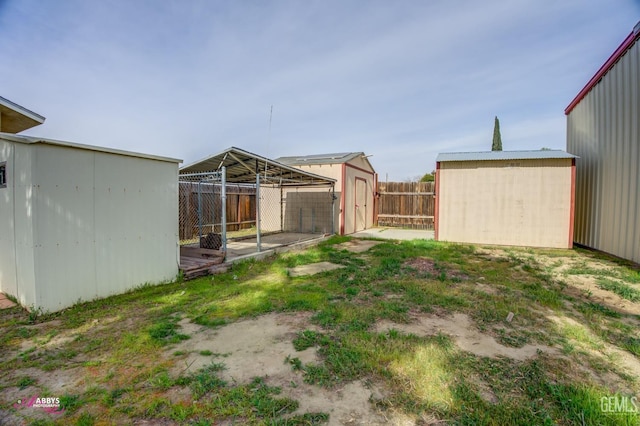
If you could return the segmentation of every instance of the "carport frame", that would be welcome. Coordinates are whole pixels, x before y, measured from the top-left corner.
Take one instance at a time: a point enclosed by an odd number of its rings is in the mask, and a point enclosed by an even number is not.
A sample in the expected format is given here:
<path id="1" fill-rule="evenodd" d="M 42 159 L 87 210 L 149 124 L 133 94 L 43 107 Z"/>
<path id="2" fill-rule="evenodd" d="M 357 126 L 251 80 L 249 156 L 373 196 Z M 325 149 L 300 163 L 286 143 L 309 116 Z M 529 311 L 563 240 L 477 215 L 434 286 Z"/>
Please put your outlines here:
<path id="1" fill-rule="evenodd" d="M 314 187 L 325 186 L 330 187 L 332 195 L 331 233 L 335 234 L 334 212 L 335 208 L 335 186 L 336 180 L 301 170 L 235 147 L 231 147 L 219 153 L 202 159 L 182 167 L 179 171 L 179 175 L 185 176 L 190 174 L 211 173 L 218 173 L 224 170 L 224 181 L 228 184 L 256 184 L 256 225 L 257 251 L 261 252 L 261 234 L 260 219 L 261 213 L 260 192 L 260 186 L 266 184 L 278 185 L 281 189 L 291 187 Z M 226 249 L 226 234 L 223 238 L 224 249 Z M 226 211 L 223 209 L 224 220 L 226 224 Z M 225 197 L 222 204 L 227 203 Z"/>

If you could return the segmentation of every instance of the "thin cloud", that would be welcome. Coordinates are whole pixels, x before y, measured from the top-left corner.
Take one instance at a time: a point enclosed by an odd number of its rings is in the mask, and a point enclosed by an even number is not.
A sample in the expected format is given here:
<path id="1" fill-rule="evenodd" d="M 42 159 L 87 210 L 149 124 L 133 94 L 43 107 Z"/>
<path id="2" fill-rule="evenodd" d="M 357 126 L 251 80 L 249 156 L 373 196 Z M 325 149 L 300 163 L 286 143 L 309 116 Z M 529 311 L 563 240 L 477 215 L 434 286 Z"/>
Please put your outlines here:
<path id="1" fill-rule="evenodd" d="M 393 2 L 285 1 L 261 2 L 175 1 L 43 2 L 16 0 L 2 3 L 0 10 L 0 51 L 9 61 L 0 62 L 0 74 L 8 84 L 1 95 L 47 116 L 46 124 L 30 130 L 31 134 L 183 158 L 187 163 L 233 145 L 268 156 L 307 154 L 335 151 L 366 151 L 379 173 L 399 181 L 432 170 L 437 152 L 489 149 L 494 115 L 500 116 L 505 149 L 564 148 L 565 126 L 564 108 L 634 25 L 640 8 L 631 0 L 601 1 L 419 1 Z M 274 110 L 269 132 L 270 105 Z"/>

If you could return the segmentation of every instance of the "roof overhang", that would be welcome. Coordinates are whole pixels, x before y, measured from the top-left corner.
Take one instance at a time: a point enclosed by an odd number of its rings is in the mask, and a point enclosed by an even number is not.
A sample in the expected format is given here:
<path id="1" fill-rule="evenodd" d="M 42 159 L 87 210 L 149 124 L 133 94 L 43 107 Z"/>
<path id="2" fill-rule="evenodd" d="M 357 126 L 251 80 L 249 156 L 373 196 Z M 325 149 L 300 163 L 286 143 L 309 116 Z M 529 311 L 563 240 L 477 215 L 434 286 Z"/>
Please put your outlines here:
<path id="1" fill-rule="evenodd" d="M 5 98 L 0 97 L 0 132 L 3 132 L 15 134 L 44 123 L 45 119 L 46 118 L 19 105 Z"/>
<path id="2" fill-rule="evenodd" d="M 179 174 L 205 173 L 218 172 L 224 167 L 226 168 L 226 181 L 230 183 L 256 183 L 256 175 L 260 174 L 261 182 L 286 186 L 315 185 L 333 185 L 336 181 L 332 179 L 301 170 L 235 147 L 231 147 L 219 153 L 205 158 L 180 168 Z"/>
<path id="3" fill-rule="evenodd" d="M 364 156 L 364 153 L 360 152 L 346 152 L 342 153 L 318 154 L 313 155 L 281 157 L 275 160 L 284 164 L 292 166 L 313 165 L 338 164 L 345 163 L 359 156 Z"/>
<path id="4" fill-rule="evenodd" d="M 640 37 L 640 22 L 638 22 L 631 33 L 629 34 L 621 44 L 582 89 L 565 109 L 565 115 L 568 115 L 580 102 L 596 85 L 604 76 L 635 43 Z"/>
<path id="5" fill-rule="evenodd" d="M 178 159 L 147 154 L 104 147 L 88 145 L 51 139 L 4 133 L 0 133 L 0 139 L 23 144 L 38 144 L 55 146 L 106 153 L 126 156 L 175 163 L 181 163 L 183 160 Z"/>
<path id="6" fill-rule="evenodd" d="M 375 170 L 368 159 L 372 155 L 365 155 L 364 152 L 347 152 L 343 153 L 339 153 L 321 154 L 301 156 L 296 156 L 280 157 L 275 160 L 286 165 L 297 167 L 305 166 L 343 164 L 348 164 L 353 160 L 359 158 L 365 162 L 371 171 L 375 173 Z"/>
<path id="7" fill-rule="evenodd" d="M 489 161 L 512 160 L 529 160 L 552 159 L 573 159 L 579 157 L 561 150 L 539 150 L 537 151 L 499 151 L 469 152 L 439 153 L 436 159 L 436 163 L 445 162 L 476 161 Z"/>

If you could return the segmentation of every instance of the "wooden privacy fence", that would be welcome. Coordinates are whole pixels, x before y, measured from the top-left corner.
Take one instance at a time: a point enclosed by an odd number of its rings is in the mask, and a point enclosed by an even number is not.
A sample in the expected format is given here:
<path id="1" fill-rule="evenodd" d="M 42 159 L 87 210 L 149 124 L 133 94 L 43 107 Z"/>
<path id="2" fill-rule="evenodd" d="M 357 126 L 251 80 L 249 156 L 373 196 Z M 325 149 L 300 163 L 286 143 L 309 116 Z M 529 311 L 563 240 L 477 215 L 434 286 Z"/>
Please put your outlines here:
<path id="1" fill-rule="evenodd" d="M 378 206 L 377 224 L 380 226 L 403 227 L 415 229 L 423 229 L 434 230 L 435 196 L 435 182 L 378 182 L 378 188 L 379 195 Z"/>
<path id="2" fill-rule="evenodd" d="M 202 221 L 204 233 L 221 231 L 222 204 L 221 199 L 221 184 L 202 184 L 187 182 L 179 182 L 179 240 L 188 240 L 198 236 L 200 222 Z M 249 228 L 256 225 L 256 206 L 255 202 L 256 194 L 255 187 L 231 184 L 227 184 L 226 189 L 227 199 L 226 203 L 227 231 L 234 231 Z"/>

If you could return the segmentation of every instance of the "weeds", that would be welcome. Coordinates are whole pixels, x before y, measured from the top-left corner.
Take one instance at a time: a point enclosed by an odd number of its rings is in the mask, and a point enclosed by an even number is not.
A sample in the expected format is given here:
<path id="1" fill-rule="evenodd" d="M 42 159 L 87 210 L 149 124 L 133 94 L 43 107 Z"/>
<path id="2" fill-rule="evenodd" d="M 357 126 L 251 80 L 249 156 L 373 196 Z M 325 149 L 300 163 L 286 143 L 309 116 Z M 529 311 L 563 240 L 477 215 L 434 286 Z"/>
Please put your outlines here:
<path id="1" fill-rule="evenodd" d="M 634 302 L 640 302 L 640 291 L 635 288 L 620 281 L 614 280 L 607 278 L 598 278 L 597 282 L 599 287 L 605 290 L 611 291 L 616 294 L 625 299 Z"/>
<path id="2" fill-rule="evenodd" d="M 220 377 L 225 365 L 215 362 L 197 371 L 176 377 L 171 367 L 188 355 L 220 356 L 209 350 L 176 350 L 170 346 L 190 337 L 180 331 L 179 318 L 189 318 L 195 324 L 216 328 L 241 318 L 272 312 L 312 311 L 312 321 L 319 329 L 299 331 L 291 340 L 296 352 L 316 347 L 317 362 L 305 363 L 293 353 L 284 360 L 306 383 L 331 389 L 358 379 L 384 388 L 384 396 L 371 401 L 381 409 L 452 424 L 633 424 L 639 419 L 632 413 L 609 415 L 601 410 L 601 398 L 624 397 L 593 381 L 588 374 L 572 372 L 573 365 L 582 365 L 601 377 L 618 376 L 621 386 L 637 390 L 637 381 L 621 373 L 613 360 L 601 355 L 612 345 L 640 357 L 640 341 L 634 316 L 620 313 L 615 307 L 583 295 L 570 294 L 552 274 L 567 258 L 574 262 L 565 275 L 594 275 L 601 287 L 633 302 L 640 301 L 638 270 L 618 263 L 578 251 L 551 251 L 515 248 L 479 250 L 471 246 L 426 241 L 382 242 L 363 254 L 353 254 L 336 246 L 350 239 L 337 236 L 309 250 L 236 265 L 231 273 L 154 287 L 148 286 L 112 298 L 77 305 L 59 314 L 0 312 L 0 349 L 8 356 L 0 362 L 0 376 L 11 386 L 44 390 L 45 382 L 30 372 L 8 376 L 8 372 L 33 367 L 53 371 L 75 363 L 97 386 L 86 390 L 72 389 L 60 398 L 66 413 L 54 424 L 130 423 L 142 418 L 149 422 L 203 425 L 225 423 L 290 425 L 317 424 L 329 421 L 329 414 L 313 412 L 293 415 L 301 403 L 259 377 L 247 383 L 228 383 Z M 479 357 L 458 349 L 450 336 L 439 334 L 423 337 L 405 334 L 393 329 L 377 334 L 377 322 L 410 323 L 425 312 L 446 317 L 456 312 L 466 313 L 481 331 L 493 335 L 502 346 L 517 347 L 539 343 L 563 345 L 570 363 L 543 355 L 525 361 Z M 290 267 L 326 260 L 345 267 L 313 277 L 289 277 L 285 271 Z M 420 259 L 434 271 L 415 269 Z M 562 319 L 562 326 L 548 320 L 549 314 Z M 508 312 L 516 313 L 513 323 L 504 322 Z M 25 423 L 39 421 L 25 417 Z M 63 344 L 52 346 L 58 338 Z"/>

